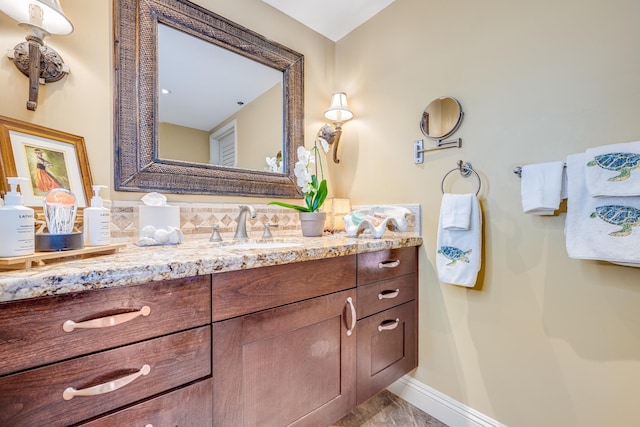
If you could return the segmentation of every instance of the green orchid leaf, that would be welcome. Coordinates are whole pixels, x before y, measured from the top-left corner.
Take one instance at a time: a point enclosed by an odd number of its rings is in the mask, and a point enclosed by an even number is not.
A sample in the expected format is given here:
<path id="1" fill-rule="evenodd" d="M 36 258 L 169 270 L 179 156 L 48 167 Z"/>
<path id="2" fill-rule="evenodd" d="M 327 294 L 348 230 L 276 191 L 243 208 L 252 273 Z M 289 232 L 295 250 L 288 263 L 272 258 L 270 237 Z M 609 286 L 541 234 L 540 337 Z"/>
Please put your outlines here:
<path id="1" fill-rule="evenodd" d="M 276 205 L 287 208 L 293 209 L 299 212 L 312 212 L 308 207 L 300 206 L 286 203 L 282 202 L 273 201 L 268 203 L 270 205 Z"/>
<path id="2" fill-rule="evenodd" d="M 311 207 L 313 213 L 320 208 L 324 202 L 327 196 L 328 191 L 327 187 L 327 183 L 324 178 L 320 183 L 319 187 L 316 194 Z"/>

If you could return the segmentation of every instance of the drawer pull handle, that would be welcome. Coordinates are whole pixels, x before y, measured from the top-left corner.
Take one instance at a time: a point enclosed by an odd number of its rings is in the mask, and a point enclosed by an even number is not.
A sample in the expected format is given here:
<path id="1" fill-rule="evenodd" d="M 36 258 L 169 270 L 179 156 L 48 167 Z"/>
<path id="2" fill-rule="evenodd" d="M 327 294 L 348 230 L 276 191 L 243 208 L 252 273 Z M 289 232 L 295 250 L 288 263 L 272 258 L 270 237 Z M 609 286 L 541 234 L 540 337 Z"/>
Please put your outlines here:
<path id="1" fill-rule="evenodd" d="M 135 373 L 110 382 L 91 387 L 85 389 L 77 390 L 74 388 L 70 387 L 63 391 L 63 400 L 70 400 L 77 396 L 91 396 L 103 394 L 111 392 L 128 385 L 139 377 L 149 374 L 151 367 L 145 363 L 139 371 Z"/>
<path id="2" fill-rule="evenodd" d="M 391 330 L 395 329 L 398 325 L 400 321 L 397 317 L 394 321 L 385 321 L 381 323 L 378 327 L 378 331 L 381 332 L 385 330 Z"/>
<path id="3" fill-rule="evenodd" d="M 400 290 L 399 289 L 395 289 L 395 291 L 385 290 L 378 294 L 378 298 L 379 300 L 386 299 L 391 299 L 396 298 L 399 294 Z"/>
<path id="4" fill-rule="evenodd" d="M 400 260 L 398 259 L 399 260 L 389 261 L 384 261 L 379 263 L 378 266 L 379 269 L 386 268 L 395 268 L 399 266 L 400 264 Z"/>
<path id="5" fill-rule="evenodd" d="M 63 323 L 63 330 L 66 332 L 72 332 L 75 328 L 94 329 L 115 326 L 132 320 L 140 316 L 148 316 L 151 310 L 149 306 L 143 306 L 140 310 L 107 317 L 99 318 L 77 323 L 71 320 L 68 320 Z"/>
<path id="6" fill-rule="evenodd" d="M 356 325 L 356 310 L 351 297 L 347 297 L 347 303 L 349 304 L 351 311 L 351 324 L 350 328 L 346 331 L 347 336 L 351 336 Z"/>

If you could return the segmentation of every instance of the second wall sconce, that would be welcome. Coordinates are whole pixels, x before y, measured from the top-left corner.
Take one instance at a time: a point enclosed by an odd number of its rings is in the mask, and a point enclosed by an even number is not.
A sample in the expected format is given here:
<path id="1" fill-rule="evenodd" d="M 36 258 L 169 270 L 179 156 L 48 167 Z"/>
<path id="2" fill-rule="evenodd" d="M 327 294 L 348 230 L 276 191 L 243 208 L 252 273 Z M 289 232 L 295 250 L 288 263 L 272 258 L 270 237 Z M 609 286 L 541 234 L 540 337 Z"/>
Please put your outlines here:
<path id="1" fill-rule="evenodd" d="M 7 54 L 19 70 L 29 78 L 29 99 L 27 103 L 27 110 L 36 111 L 38 96 L 38 85 L 57 81 L 61 79 L 70 71 L 57 52 L 44 44 L 44 38 L 52 34 L 67 35 L 73 33 L 73 26 L 62 10 L 58 0 L 0 0 L 0 10 L 18 22 L 20 27 L 24 28 L 28 33 L 26 41 L 19 44 Z"/>
<path id="2" fill-rule="evenodd" d="M 334 122 L 335 129 L 329 125 L 325 125 L 319 130 L 318 137 L 325 140 L 331 146 L 333 146 L 333 159 L 335 163 L 339 163 L 340 161 L 337 157 L 338 146 L 342 130 L 341 126 L 345 122 L 353 118 L 353 113 L 349 110 L 347 102 L 347 95 L 343 92 L 337 92 L 332 95 L 330 107 L 324 113 L 325 118 L 333 122 Z"/>

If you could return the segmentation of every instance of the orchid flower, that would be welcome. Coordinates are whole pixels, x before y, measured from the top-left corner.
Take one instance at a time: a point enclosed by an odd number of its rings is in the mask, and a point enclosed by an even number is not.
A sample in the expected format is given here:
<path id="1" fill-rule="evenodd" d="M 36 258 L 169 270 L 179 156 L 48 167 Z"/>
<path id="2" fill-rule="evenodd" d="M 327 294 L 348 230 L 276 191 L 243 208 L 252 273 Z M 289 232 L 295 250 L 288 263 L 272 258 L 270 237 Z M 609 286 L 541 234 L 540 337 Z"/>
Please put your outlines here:
<path id="1" fill-rule="evenodd" d="M 300 212 L 316 212 L 322 205 L 327 195 L 327 183 L 323 176 L 323 172 L 321 159 L 317 156 L 319 149 L 316 142 L 311 150 L 306 150 L 304 146 L 299 146 L 296 153 L 298 160 L 294 166 L 294 173 L 296 177 L 296 183 L 300 187 L 303 194 L 306 206 L 300 206 L 276 201 L 268 203 L 296 210 Z M 327 142 L 319 138 L 321 147 L 326 153 L 329 149 Z M 318 180 L 317 174 L 318 164 L 320 168 L 321 179 Z"/>

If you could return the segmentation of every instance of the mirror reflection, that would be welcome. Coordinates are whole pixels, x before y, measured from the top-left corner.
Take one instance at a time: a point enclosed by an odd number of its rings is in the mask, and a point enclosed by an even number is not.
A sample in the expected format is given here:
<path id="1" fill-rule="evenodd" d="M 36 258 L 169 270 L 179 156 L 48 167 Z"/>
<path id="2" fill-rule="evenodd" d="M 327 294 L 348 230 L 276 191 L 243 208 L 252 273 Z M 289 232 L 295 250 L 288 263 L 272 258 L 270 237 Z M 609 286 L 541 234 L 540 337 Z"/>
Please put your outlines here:
<path id="1" fill-rule="evenodd" d="M 187 0 L 114 0 L 114 67 L 115 71 L 114 158 L 114 186 L 117 191 L 158 192 L 292 198 L 300 195 L 293 169 L 297 147 L 304 144 L 304 72 L 304 55 L 233 22 Z M 177 107 L 170 108 L 170 97 L 180 98 L 183 84 L 192 88 Z M 223 71 L 225 61 L 244 62 L 231 74 L 215 74 Z M 272 169 L 266 158 L 279 159 L 283 172 Z M 219 118 L 200 125 L 187 119 L 208 119 L 215 114 Z M 171 34 L 186 37 L 171 45 Z M 250 78 L 235 78 L 246 68 Z M 175 80 L 168 79 L 174 68 L 179 71 Z M 228 89 L 229 93 L 223 97 L 215 92 Z M 180 120 L 175 111 L 187 113 Z M 199 47 L 192 49 L 186 46 L 195 42 Z M 215 104 L 204 104 L 204 100 L 214 100 Z M 232 146 L 232 154 L 225 152 L 228 146 Z M 222 82 L 212 89 L 212 82 Z M 228 58 L 220 59 L 225 52 Z M 252 91 L 244 92 L 245 86 Z"/>
<path id="2" fill-rule="evenodd" d="M 460 103 L 454 98 L 450 97 L 440 97 L 429 104 L 423 112 L 420 124 L 420 128 L 424 135 L 435 140 L 441 140 L 450 136 L 457 130 L 461 122 L 463 114 Z"/>
<path id="3" fill-rule="evenodd" d="M 254 170 L 268 170 L 272 172 L 282 172 L 282 168 L 270 168 L 265 159 L 275 157 L 283 148 L 283 72 L 163 24 L 158 23 L 158 158 Z"/>

